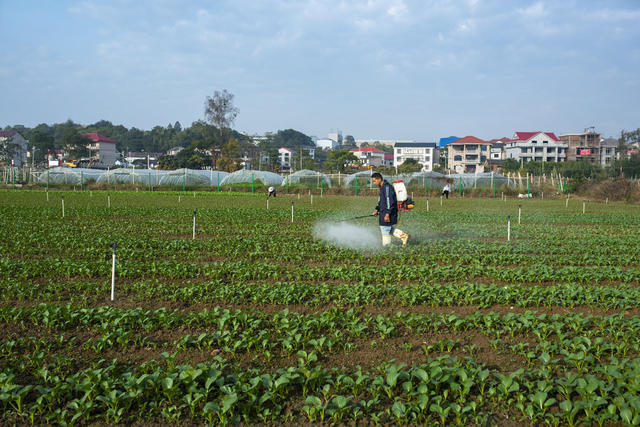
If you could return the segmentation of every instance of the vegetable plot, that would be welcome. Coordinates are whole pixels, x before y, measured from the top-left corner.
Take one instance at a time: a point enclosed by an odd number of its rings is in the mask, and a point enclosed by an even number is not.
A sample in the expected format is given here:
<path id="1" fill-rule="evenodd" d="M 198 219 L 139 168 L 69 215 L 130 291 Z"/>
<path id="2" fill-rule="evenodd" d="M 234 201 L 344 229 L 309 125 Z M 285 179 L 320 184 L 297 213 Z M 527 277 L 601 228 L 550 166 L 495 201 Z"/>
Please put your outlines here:
<path id="1" fill-rule="evenodd" d="M 178 200 L 176 194 L 121 192 L 65 192 L 65 217 L 61 217 L 58 194 L 14 191 L 0 196 L 0 401 L 3 422 L 24 424 L 159 423 L 340 423 L 476 425 L 506 424 L 596 425 L 640 424 L 640 272 L 637 206 L 590 203 L 589 214 L 562 201 L 449 200 L 441 206 L 433 202 L 428 213 L 421 204 L 399 221 L 413 236 L 410 246 L 360 251 L 343 250 L 312 238 L 315 221 L 345 218 L 372 207 L 374 199 L 347 197 L 315 197 L 313 201 L 283 196 L 272 200 L 267 211 L 263 197 L 249 195 L 186 193 Z M 110 302 L 111 242 L 117 242 L 115 302 Z M 518 203 L 523 204 L 522 224 L 512 224 L 511 241 L 506 240 L 506 216 L 518 211 Z M 193 239 L 193 210 L 199 212 Z M 291 222 L 291 201 L 296 205 L 295 221 Z M 362 226 L 377 228 L 375 220 Z"/>

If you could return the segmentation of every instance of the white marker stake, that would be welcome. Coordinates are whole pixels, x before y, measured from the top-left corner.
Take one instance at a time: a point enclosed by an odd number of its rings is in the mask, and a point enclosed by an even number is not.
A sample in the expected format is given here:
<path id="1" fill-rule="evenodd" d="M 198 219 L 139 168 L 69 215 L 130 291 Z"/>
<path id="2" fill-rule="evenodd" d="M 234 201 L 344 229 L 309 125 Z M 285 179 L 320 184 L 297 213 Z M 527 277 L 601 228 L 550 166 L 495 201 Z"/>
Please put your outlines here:
<path id="1" fill-rule="evenodd" d="M 299 200 L 300 198 L 300 193 L 297 194 L 298 198 Z"/>
<path id="2" fill-rule="evenodd" d="M 508 220 L 507 235 L 507 240 L 510 241 L 510 216 L 508 216 Z"/>
<path id="3" fill-rule="evenodd" d="M 180 203 L 181 201 L 181 197 L 179 194 L 179 198 L 178 202 Z"/>
<path id="4" fill-rule="evenodd" d="M 544 192 L 541 192 L 541 198 L 544 199 Z"/>
<path id="5" fill-rule="evenodd" d="M 583 215 L 585 212 L 585 207 L 586 203 L 584 202 L 583 201 L 583 206 L 582 211 Z"/>
<path id="6" fill-rule="evenodd" d="M 521 205 L 517 206 L 519 207 L 518 214 L 518 223 L 520 226 L 521 222 Z"/>
<path id="7" fill-rule="evenodd" d="M 110 195 L 108 195 L 108 208 L 110 208 Z"/>
<path id="8" fill-rule="evenodd" d="M 61 197 L 62 205 L 62 217 L 63 219 L 65 215 L 64 202 L 64 196 Z"/>
<path id="9" fill-rule="evenodd" d="M 440 198 L 440 206 L 442 206 L 443 197 L 441 195 Z"/>
<path id="10" fill-rule="evenodd" d="M 291 205 L 291 221 L 293 224 L 294 220 L 294 202 L 292 202 Z"/>
<path id="11" fill-rule="evenodd" d="M 47 202 L 49 202 L 49 195 L 47 190 L 46 193 Z"/>
<path id="12" fill-rule="evenodd" d="M 111 301 L 115 300 L 114 299 L 115 281 L 115 272 L 116 256 L 116 252 L 117 242 L 116 244 L 115 242 L 111 244 L 112 252 L 112 270 L 111 291 Z"/>
<path id="13" fill-rule="evenodd" d="M 567 197 L 565 205 L 565 207 L 568 207 L 568 204 L 569 198 Z"/>
<path id="14" fill-rule="evenodd" d="M 608 198 L 607 196 L 605 204 L 608 204 Z"/>
<path id="15" fill-rule="evenodd" d="M 427 212 L 429 212 L 429 199 L 427 199 Z"/>
<path id="16" fill-rule="evenodd" d="M 266 203 L 266 207 L 268 211 L 269 209 L 269 198 L 267 198 Z"/>
<path id="17" fill-rule="evenodd" d="M 194 191 L 193 193 L 193 197 L 195 198 L 196 197 L 196 193 Z"/>
<path id="18" fill-rule="evenodd" d="M 193 238 L 195 241 L 195 236 L 196 220 L 196 212 L 194 209 L 193 214 Z"/>
<path id="19" fill-rule="evenodd" d="M 310 204 L 313 204 L 313 194 L 310 194 Z"/>

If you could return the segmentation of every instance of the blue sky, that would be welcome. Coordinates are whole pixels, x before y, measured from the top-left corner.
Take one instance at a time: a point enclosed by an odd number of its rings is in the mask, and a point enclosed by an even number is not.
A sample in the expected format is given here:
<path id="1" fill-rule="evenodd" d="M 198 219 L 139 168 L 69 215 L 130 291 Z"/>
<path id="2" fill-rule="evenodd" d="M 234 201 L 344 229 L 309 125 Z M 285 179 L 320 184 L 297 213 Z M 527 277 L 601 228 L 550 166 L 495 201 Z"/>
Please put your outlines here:
<path id="1" fill-rule="evenodd" d="M 290 128 L 320 137 L 335 129 L 359 138 L 431 140 L 450 135 L 473 135 L 486 139 L 510 136 L 516 131 L 578 132 L 591 125 L 605 136 L 619 136 L 620 130 L 640 128 L 640 0 L 617 1 L 395 0 L 235 1 L 112 0 L 58 1 L 0 0 L 0 126 L 62 122 L 70 118 L 85 125 L 102 119 L 143 129 L 180 121 L 184 127 L 203 117 L 205 97 L 222 88 L 234 94 L 240 112 L 233 127 L 250 135 Z"/>

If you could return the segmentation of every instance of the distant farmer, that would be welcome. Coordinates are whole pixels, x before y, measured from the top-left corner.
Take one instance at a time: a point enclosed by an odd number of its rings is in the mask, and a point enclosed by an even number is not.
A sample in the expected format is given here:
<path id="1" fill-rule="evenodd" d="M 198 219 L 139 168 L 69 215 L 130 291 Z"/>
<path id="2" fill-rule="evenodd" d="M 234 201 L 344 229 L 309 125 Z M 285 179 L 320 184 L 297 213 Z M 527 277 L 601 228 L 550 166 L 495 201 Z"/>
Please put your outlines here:
<path id="1" fill-rule="evenodd" d="M 373 213 L 374 216 L 379 215 L 379 221 L 382 237 L 382 246 L 390 245 L 392 236 L 399 238 L 402 242 L 404 247 L 410 239 L 410 235 L 394 227 L 398 219 L 398 214 L 397 199 L 395 191 L 393 187 L 388 181 L 384 180 L 380 173 L 376 172 L 371 175 L 373 184 L 380 188 L 380 193 L 378 203 Z"/>
<path id="2" fill-rule="evenodd" d="M 272 197 L 276 197 L 276 189 L 272 186 L 271 185 L 268 189 L 268 198 Z"/>
<path id="3" fill-rule="evenodd" d="M 442 192 L 442 196 L 445 196 L 447 200 L 450 192 L 450 187 L 448 183 L 447 182 L 443 188 Z"/>

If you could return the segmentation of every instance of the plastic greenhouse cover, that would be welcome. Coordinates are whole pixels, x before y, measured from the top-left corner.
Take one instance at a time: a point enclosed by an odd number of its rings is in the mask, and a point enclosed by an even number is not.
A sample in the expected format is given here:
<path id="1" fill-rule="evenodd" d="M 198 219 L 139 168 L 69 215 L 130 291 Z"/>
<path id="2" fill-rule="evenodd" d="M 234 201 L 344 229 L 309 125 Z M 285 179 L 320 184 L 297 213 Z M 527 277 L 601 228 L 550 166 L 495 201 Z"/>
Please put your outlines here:
<path id="1" fill-rule="evenodd" d="M 160 179 L 159 185 L 171 185 L 176 186 L 180 185 L 199 186 L 217 186 L 219 181 L 221 185 L 225 177 L 230 173 L 222 171 L 204 170 L 180 169 L 171 171 L 167 171 L 165 175 Z"/>
<path id="2" fill-rule="evenodd" d="M 242 183 L 248 183 L 260 181 L 265 185 L 270 186 L 281 185 L 283 178 L 279 175 L 271 172 L 256 170 L 246 170 L 242 169 L 234 172 L 228 175 L 221 181 L 221 185 L 228 185 Z"/>
<path id="3" fill-rule="evenodd" d="M 47 170 L 38 177 L 38 183 L 46 183 L 48 182 L 53 185 L 60 184 L 65 184 L 78 185 L 91 181 L 96 181 L 105 171 L 95 169 L 77 168 L 69 168 L 58 167 Z"/>
<path id="4" fill-rule="evenodd" d="M 327 187 L 331 187 L 331 181 L 329 177 L 325 174 L 311 170 L 303 169 L 286 176 L 282 181 L 281 185 L 284 186 L 288 184 L 298 184 L 301 182 L 312 183 L 314 184 L 318 182 L 318 176 Z"/>
<path id="5" fill-rule="evenodd" d="M 102 174 L 97 178 L 96 183 L 102 183 L 115 184 L 117 179 L 117 183 L 128 184 L 150 185 L 158 185 L 163 175 L 167 174 L 167 171 L 146 169 L 137 169 L 119 168 L 107 171 L 102 171 Z"/>

